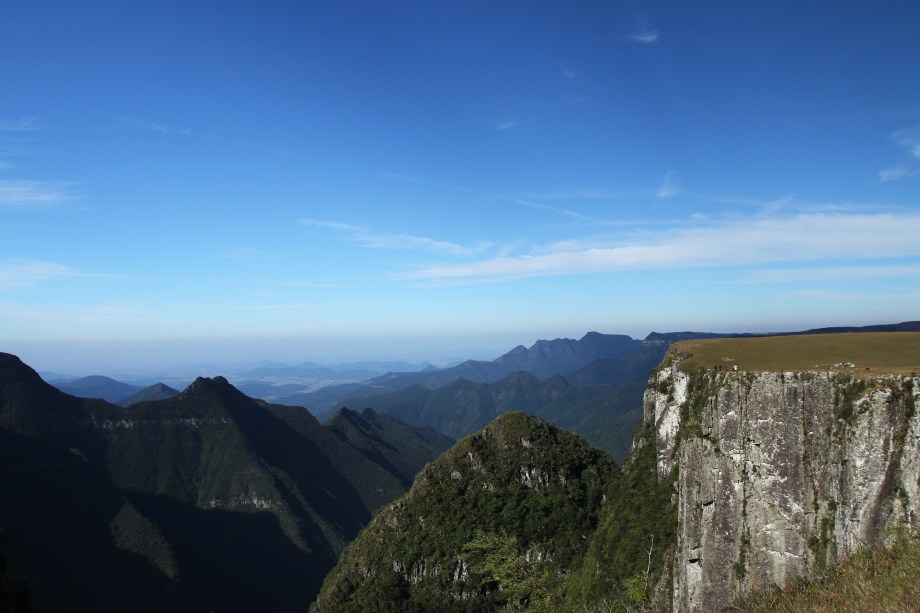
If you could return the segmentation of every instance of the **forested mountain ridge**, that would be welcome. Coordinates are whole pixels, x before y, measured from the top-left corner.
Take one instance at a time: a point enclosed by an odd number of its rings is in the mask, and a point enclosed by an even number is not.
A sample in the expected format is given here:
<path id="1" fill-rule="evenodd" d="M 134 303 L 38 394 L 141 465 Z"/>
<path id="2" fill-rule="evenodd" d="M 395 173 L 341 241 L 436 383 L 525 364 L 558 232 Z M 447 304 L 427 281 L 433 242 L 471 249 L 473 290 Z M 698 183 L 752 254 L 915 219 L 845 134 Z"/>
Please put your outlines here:
<path id="1" fill-rule="evenodd" d="M 410 487 L 417 472 L 424 464 L 433 459 L 432 450 L 442 451 L 450 447 L 455 441 L 431 428 L 412 427 L 395 418 L 378 414 L 369 408 L 359 413 L 343 408 L 331 416 L 325 424 L 326 428 L 397 478 L 406 488 Z"/>
<path id="2" fill-rule="evenodd" d="M 252 400 L 220 377 L 201 378 L 173 398 L 120 408 L 100 400 L 74 398 L 48 385 L 13 355 L 0 354 L 0 528 L 10 534 L 2 552 L 11 577 L 25 577 L 37 610 L 113 611 L 126 609 L 184 611 L 301 608 L 313 598 L 339 550 L 377 508 L 386 528 L 365 552 L 386 552 L 373 543 L 400 548 L 381 568 L 393 569 L 364 588 L 356 575 L 337 569 L 326 583 L 348 579 L 331 602 L 436 610 L 441 604 L 579 611 L 653 604 L 686 612 L 723 607 L 751 585 L 790 581 L 800 573 L 830 565 L 859 546 L 880 544 L 920 516 L 917 453 L 920 443 L 920 342 L 912 335 L 826 335 L 741 339 L 683 344 L 648 377 L 642 422 L 621 471 L 578 438 L 530 416 L 507 412 L 430 464 L 415 483 L 428 483 L 412 502 L 451 510 L 438 516 L 422 505 L 406 524 L 386 500 L 405 488 L 412 465 L 423 465 L 426 446 L 447 444 L 429 429 L 414 429 L 372 411 L 342 410 L 323 426 L 304 410 Z M 534 534 L 558 531 L 564 546 L 566 522 L 584 526 L 577 510 L 555 513 L 572 501 L 595 499 L 567 490 L 540 491 L 543 484 L 595 479 L 587 468 L 558 482 L 544 478 L 590 455 L 589 466 L 611 466 L 596 509 L 570 563 L 558 567 Z M 539 380 L 525 372 L 510 376 L 509 398 L 536 399 L 527 391 L 531 381 L 562 391 L 546 406 L 561 406 L 566 376 Z M 407 564 L 436 528 L 450 547 L 443 564 Z M 594 377 L 613 377 L 628 365 L 606 371 L 621 356 L 589 365 L 576 389 L 588 408 Z M 643 348 L 667 347 L 668 338 L 653 338 Z M 367 579 L 376 565 L 366 563 L 358 574 Z M 588 410 L 565 413 L 567 418 L 597 414 Z"/>
<path id="3" fill-rule="evenodd" d="M 596 528 L 603 499 L 619 472 L 611 458 L 574 435 L 524 413 L 512 412 L 501 415 L 481 431 L 462 440 L 429 465 L 418 475 L 409 493 L 379 512 L 358 539 L 347 548 L 334 571 L 326 580 L 314 611 L 406 610 L 485 610 L 505 605 L 519 606 L 515 593 L 500 589 L 487 566 L 500 560 L 491 556 L 493 546 L 512 564 L 522 564 L 548 582 L 581 567 L 589 538 Z M 545 596 L 553 600 L 547 582 Z"/>
<path id="4" fill-rule="evenodd" d="M 510 375 L 516 371 L 526 371 L 538 378 L 545 378 L 558 373 L 565 373 L 579 369 L 599 359 L 609 359 L 624 355 L 642 346 L 642 342 L 623 335 L 615 335 L 589 332 L 580 340 L 567 339 L 539 340 L 529 348 L 519 346 L 491 361 L 468 360 L 450 368 L 407 373 L 394 372 L 359 383 L 328 387 L 309 394 L 299 394 L 277 399 L 278 402 L 308 407 L 316 415 L 324 415 L 343 405 L 358 406 L 362 398 L 401 390 L 417 385 L 430 389 L 436 389 L 462 378 L 474 383 L 488 383 L 497 381 Z"/>
<path id="5" fill-rule="evenodd" d="M 386 430 L 373 426 L 373 414 L 351 416 L 355 427 L 346 439 L 302 409 L 265 403 L 246 397 L 222 378 L 200 378 L 181 393 L 166 400 L 142 402 L 125 409 L 102 401 L 73 398 L 48 385 L 14 355 L 0 354 L 0 503 L 0 525 L 9 532 L 9 566 L 26 577 L 36 610 L 108 611 L 125 610 L 288 610 L 309 604 L 340 551 L 368 521 L 373 511 L 405 490 L 407 477 L 447 446 L 447 441 L 423 430 L 403 457 L 399 440 L 412 438 L 413 428 L 392 422 Z M 388 463 L 377 463 L 366 451 L 372 444 L 388 448 Z M 398 439 L 388 440 L 391 432 L 399 432 Z"/>
<path id="6" fill-rule="evenodd" d="M 345 400 L 349 406 L 365 406 L 415 426 L 428 426 L 456 439 L 481 429 L 498 415 L 513 410 L 526 411 L 584 437 L 591 443 L 609 453 L 618 461 L 623 461 L 629 448 L 635 428 L 641 419 L 642 397 L 649 373 L 661 360 L 673 340 L 717 335 L 687 332 L 671 334 L 653 334 L 651 341 L 636 341 L 624 336 L 589 333 L 580 341 L 562 340 L 540 341 L 529 351 L 520 347 L 499 358 L 496 362 L 537 365 L 543 371 L 567 364 L 571 365 L 599 355 L 611 356 L 598 358 L 571 372 L 551 375 L 542 379 L 533 373 L 520 370 L 492 382 L 478 382 L 461 377 L 434 389 L 418 384 L 396 391 Z M 539 357 L 548 355 L 566 357 L 545 361 L 540 367 Z M 580 360 L 568 359 L 577 354 Z"/>
<path id="7" fill-rule="evenodd" d="M 862 548 L 886 545 L 912 535 L 920 512 L 920 391 L 920 339 L 916 333 L 756 337 L 688 342 L 673 347 L 669 358 L 651 373 L 644 396 L 643 419 L 623 468 L 610 477 L 592 529 L 586 531 L 578 563 L 557 567 L 513 527 L 550 517 L 509 489 L 493 501 L 492 464 L 483 459 L 488 433 L 518 414 L 503 414 L 479 433 L 465 438 L 425 469 L 407 494 L 381 511 L 348 548 L 324 584 L 315 610 L 361 610 L 373 601 L 384 610 L 508 610 L 553 611 L 664 610 L 687 612 L 720 610 L 753 589 L 789 585 L 805 574 L 825 570 Z M 533 467 L 540 465 L 507 448 L 497 456 L 510 464 L 520 483 L 535 483 Z M 441 500 L 460 500 L 452 513 L 438 515 Z M 554 427 L 529 416 L 531 431 Z M 568 529 L 563 517 L 548 520 L 560 530 Z M 518 441 L 522 448 L 533 442 L 525 433 Z M 904 590 L 910 580 L 893 582 Z"/>

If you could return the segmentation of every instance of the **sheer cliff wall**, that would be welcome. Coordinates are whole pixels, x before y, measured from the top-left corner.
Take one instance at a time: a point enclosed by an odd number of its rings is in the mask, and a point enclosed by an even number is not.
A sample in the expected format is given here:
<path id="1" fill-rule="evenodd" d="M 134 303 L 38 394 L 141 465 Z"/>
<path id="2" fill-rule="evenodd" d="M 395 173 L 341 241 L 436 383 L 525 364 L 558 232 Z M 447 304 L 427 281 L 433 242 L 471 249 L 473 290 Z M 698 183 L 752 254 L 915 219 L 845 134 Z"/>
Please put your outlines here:
<path id="1" fill-rule="evenodd" d="M 920 418 L 917 411 L 920 378 L 900 376 L 861 378 L 839 372 L 782 372 L 682 371 L 676 361 L 655 371 L 645 396 L 644 420 L 656 428 L 657 473 L 661 479 L 678 470 L 676 501 L 678 508 L 677 549 L 673 559 L 673 611 L 716 611 L 746 591 L 775 584 L 784 585 L 793 578 L 833 564 L 862 546 L 885 542 L 895 537 L 898 530 L 916 530 L 920 519 Z"/>

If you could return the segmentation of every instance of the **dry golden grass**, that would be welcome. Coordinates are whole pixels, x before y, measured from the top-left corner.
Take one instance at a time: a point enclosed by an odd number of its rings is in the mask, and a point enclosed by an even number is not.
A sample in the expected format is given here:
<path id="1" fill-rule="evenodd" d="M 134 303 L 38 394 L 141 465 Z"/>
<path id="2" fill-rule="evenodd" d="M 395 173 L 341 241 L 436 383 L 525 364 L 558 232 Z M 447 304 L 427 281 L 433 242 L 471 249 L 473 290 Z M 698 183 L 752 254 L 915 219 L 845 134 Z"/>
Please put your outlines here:
<path id="1" fill-rule="evenodd" d="M 681 367 L 688 370 L 699 367 L 731 369 L 735 365 L 742 371 L 840 370 L 856 376 L 869 377 L 882 374 L 905 374 L 920 373 L 920 332 L 885 332 L 879 333 L 829 334 L 695 340 L 677 343 L 670 349 L 667 361 L 677 352 L 686 357 Z"/>
<path id="2" fill-rule="evenodd" d="M 770 613 L 774 612 L 809 613 L 857 613 L 874 612 L 897 613 L 920 610 L 920 540 L 914 537 L 903 540 L 889 550 L 866 550 L 860 551 L 827 576 L 813 581 L 802 580 L 785 589 L 777 588 L 751 593 L 747 598 L 725 610 L 740 613 Z"/>

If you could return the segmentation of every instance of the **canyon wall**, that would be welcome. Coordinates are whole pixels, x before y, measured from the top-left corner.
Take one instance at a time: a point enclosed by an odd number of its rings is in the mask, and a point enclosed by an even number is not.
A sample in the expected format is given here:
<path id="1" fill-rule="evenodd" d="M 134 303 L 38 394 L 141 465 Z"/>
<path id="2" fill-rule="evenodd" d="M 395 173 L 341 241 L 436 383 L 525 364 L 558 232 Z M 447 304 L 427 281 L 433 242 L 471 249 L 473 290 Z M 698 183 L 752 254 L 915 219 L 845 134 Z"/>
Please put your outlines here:
<path id="1" fill-rule="evenodd" d="M 645 396 L 644 420 L 657 429 L 656 451 L 659 480 L 677 470 L 678 539 L 673 562 L 673 611 L 715 611 L 749 590 L 784 584 L 796 577 L 834 564 L 860 547 L 896 539 L 899 530 L 915 530 L 920 519 L 920 418 L 917 410 L 920 378 L 900 376 L 871 377 L 850 371 L 794 372 L 682 371 L 677 360 L 655 371 Z"/>

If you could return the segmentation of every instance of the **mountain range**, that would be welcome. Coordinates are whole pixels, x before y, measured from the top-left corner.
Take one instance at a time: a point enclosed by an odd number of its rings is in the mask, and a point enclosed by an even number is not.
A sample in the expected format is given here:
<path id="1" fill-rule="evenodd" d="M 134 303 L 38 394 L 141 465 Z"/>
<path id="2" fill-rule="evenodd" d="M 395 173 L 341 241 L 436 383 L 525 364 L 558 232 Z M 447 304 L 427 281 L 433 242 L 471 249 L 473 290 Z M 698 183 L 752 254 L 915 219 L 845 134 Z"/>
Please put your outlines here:
<path id="1" fill-rule="evenodd" d="M 861 558 L 861 549 L 916 544 L 916 518 L 920 512 L 920 423 L 918 405 L 920 334 L 899 332 L 695 340 L 675 346 L 649 376 L 642 418 L 622 470 L 583 440 L 533 416 L 511 411 L 499 416 L 427 465 L 407 493 L 383 508 L 348 547 L 326 579 L 311 611 L 648 611 L 785 610 L 780 589 L 798 585 L 805 576 L 834 576 L 833 567 L 845 557 Z M 886 610 L 910 610 L 920 570 L 909 559 L 899 566 L 862 569 L 865 584 L 884 583 L 886 593 L 863 597 L 858 610 L 868 610 L 884 596 Z M 758 600 L 778 603 L 765 609 L 738 604 L 738 598 L 773 587 Z M 801 610 L 826 610 L 820 599 Z"/>
<path id="2" fill-rule="evenodd" d="M 593 605 L 635 608 L 644 602 L 695 602 L 701 585 L 714 603 L 746 589 L 745 574 L 756 577 L 833 559 L 838 547 L 854 547 L 847 525 L 884 535 L 885 523 L 851 520 L 858 511 L 893 521 L 916 512 L 916 395 L 916 375 L 867 386 L 858 376 L 877 376 L 865 341 L 842 334 L 860 372 L 842 354 L 829 361 L 847 372 L 760 374 L 722 370 L 722 359 L 741 346 L 722 340 L 708 368 L 684 372 L 655 363 L 673 342 L 707 335 L 688 333 L 652 334 L 642 341 L 592 334 L 581 341 L 546 341 L 491 365 L 492 382 L 457 378 L 432 388 L 420 383 L 368 397 L 378 409 L 332 411 L 323 425 L 304 408 L 273 404 L 247 396 L 222 377 L 199 378 L 181 392 L 163 387 L 149 392 L 169 396 L 118 406 L 104 400 L 71 396 L 48 384 L 15 356 L 0 353 L 0 611 L 43 610 L 94 611 L 301 610 L 319 594 L 318 610 L 489 608 L 552 610 Z M 873 477 L 846 481 L 821 472 L 827 499 L 796 489 L 798 510 L 813 498 L 821 515 L 796 516 L 799 551 L 780 571 L 760 564 L 773 550 L 756 540 L 786 533 L 773 531 L 774 502 L 764 502 L 762 518 L 731 495 L 733 484 L 750 481 L 753 495 L 766 495 L 787 463 L 757 460 L 740 482 L 691 463 L 674 472 L 668 466 L 691 457 L 677 451 L 681 444 L 714 466 L 734 462 L 729 443 L 762 460 L 776 427 L 804 450 L 796 462 L 820 472 L 824 463 L 809 460 L 817 445 L 793 419 L 769 419 L 780 396 L 809 419 L 820 413 L 830 426 L 815 429 L 829 457 L 845 471 L 873 469 Z M 628 440 L 642 377 L 649 381 L 638 429 L 620 470 L 609 456 L 568 430 L 583 430 Z M 877 337 L 873 357 L 916 373 L 916 344 L 911 335 L 900 335 L 901 349 Z M 888 453 L 901 485 L 883 487 L 868 498 L 852 489 L 890 481 L 875 449 Z M 726 541 L 705 520 L 712 511 L 749 536 Z M 522 370 L 500 373 L 523 364 L 579 366 L 543 378 Z M 742 404 L 716 393 L 751 394 L 755 379 L 763 389 Z M 723 444 L 714 438 L 716 408 L 724 413 Z M 696 558 L 697 531 L 706 534 L 708 553 Z M 778 394 L 795 384 L 814 407 L 804 408 L 797 394 Z M 732 568 L 720 562 L 715 546 L 731 549 Z M 765 430 L 749 449 L 745 432 L 755 427 Z M 454 447 L 443 431 L 466 434 Z M 719 498 L 707 493 L 718 485 L 730 493 Z M 727 428 L 739 416 L 747 421 L 743 429 Z M 803 341 L 823 352 L 832 343 Z M 788 444 L 775 444 L 769 452 L 783 454 Z M 852 427 L 852 437 L 833 432 Z"/>
<path id="3" fill-rule="evenodd" d="M 51 387 L 15 356 L 0 353 L 0 525 L 9 534 L 6 564 L 26 580 L 36 610 L 109 611 L 291 610 L 309 604 L 343 547 L 369 520 L 373 511 L 406 490 L 416 472 L 452 441 L 429 430 L 413 428 L 372 412 L 341 414 L 325 427 L 304 409 L 270 404 L 245 396 L 221 377 L 198 379 L 182 392 L 165 399 L 139 402 L 125 408 L 97 399 L 76 398 Z"/>
<path id="4" fill-rule="evenodd" d="M 322 416 L 343 405 L 358 399 L 401 390 L 417 384 L 432 390 L 462 378 L 475 383 L 488 383 L 497 381 L 517 371 L 529 372 L 538 378 L 543 378 L 559 373 L 566 373 L 587 365 L 599 359 L 619 357 L 642 346 L 642 342 L 623 335 L 614 335 L 589 332 L 580 340 L 567 339 L 539 340 L 529 348 L 519 346 L 491 361 L 468 360 L 450 368 L 435 370 L 428 369 L 417 372 L 392 372 L 357 383 L 329 386 L 310 393 L 294 394 L 277 398 L 276 402 L 308 407 L 315 415 Z"/>
<path id="5" fill-rule="evenodd" d="M 567 339 L 541 340 L 529 348 L 519 346 L 492 361 L 467 361 L 453 367 L 436 371 L 389 374 L 358 383 L 327 387 L 312 393 L 280 397 L 276 402 L 300 404 L 320 416 L 338 406 L 369 408 L 413 425 L 431 427 L 455 439 L 479 430 L 500 414 L 512 410 L 526 411 L 583 436 L 591 443 L 611 454 L 618 461 L 622 461 L 628 451 L 633 432 L 641 417 L 642 396 L 649 372 L 658 365 L 670 345 L 681 340 L 720 337 L 725 335 L 697 332 L 653 333 L 641 341 L 626 336 L 590 332 L 578 340 Z"/>

